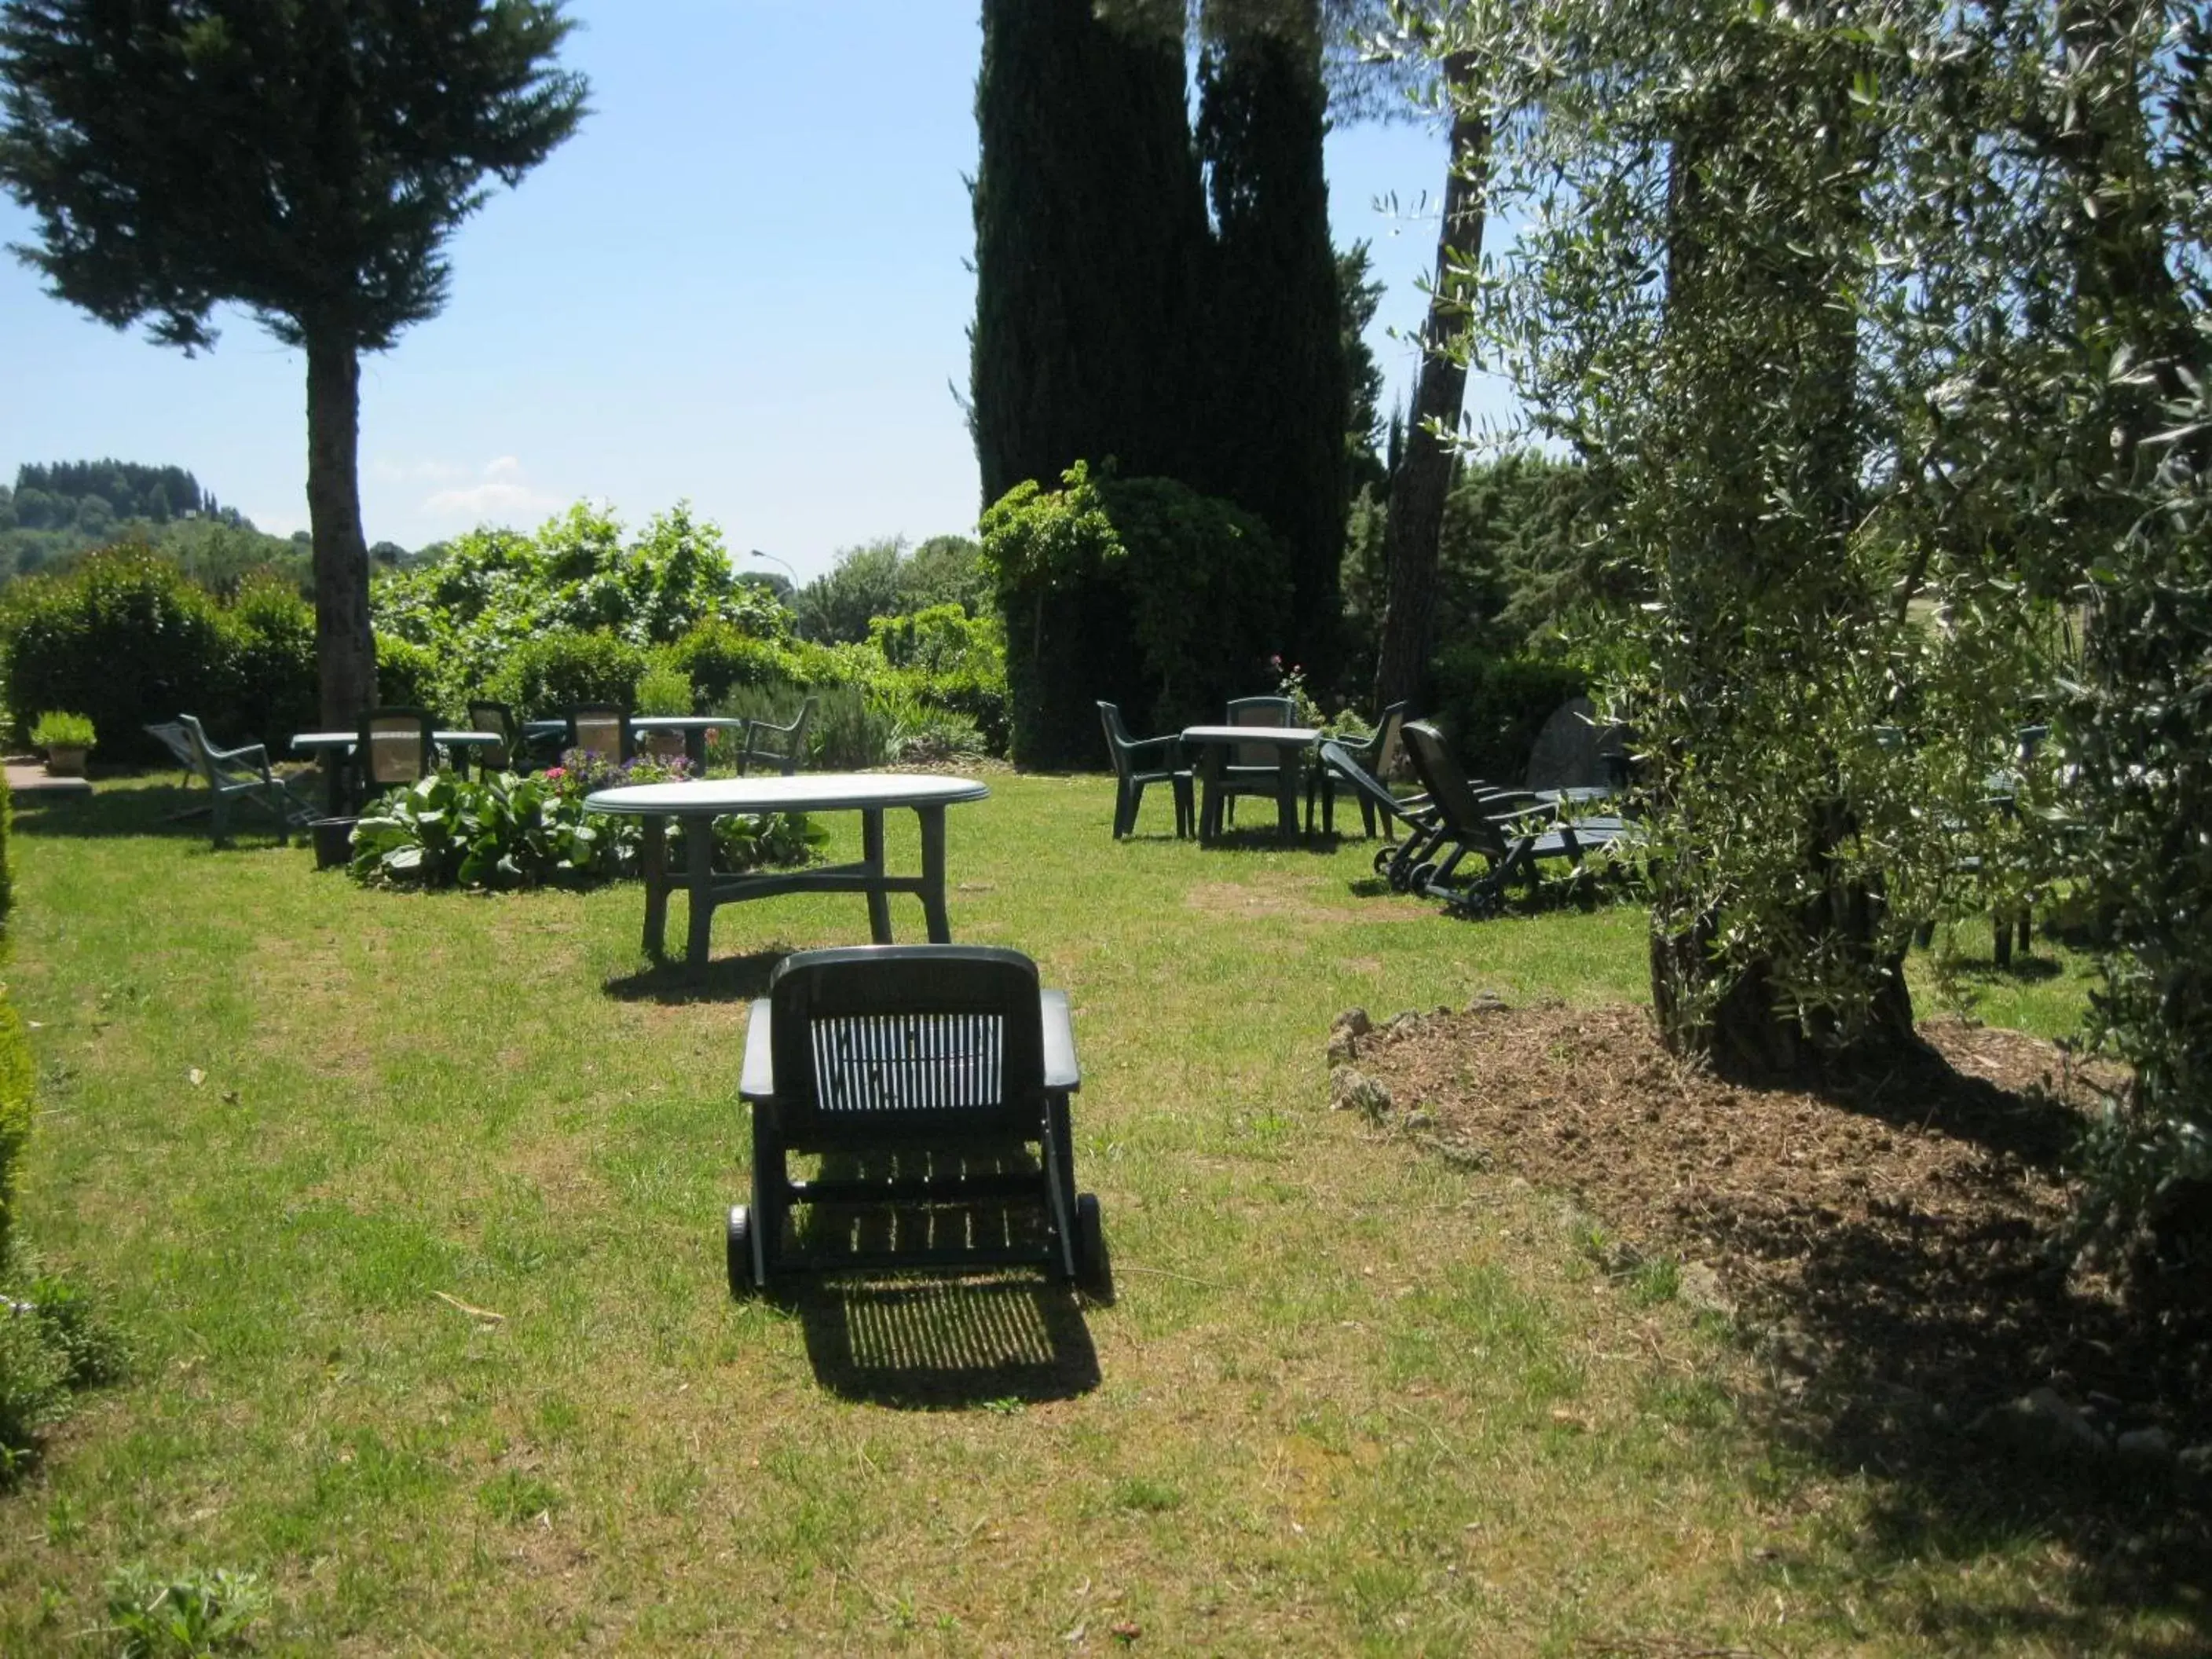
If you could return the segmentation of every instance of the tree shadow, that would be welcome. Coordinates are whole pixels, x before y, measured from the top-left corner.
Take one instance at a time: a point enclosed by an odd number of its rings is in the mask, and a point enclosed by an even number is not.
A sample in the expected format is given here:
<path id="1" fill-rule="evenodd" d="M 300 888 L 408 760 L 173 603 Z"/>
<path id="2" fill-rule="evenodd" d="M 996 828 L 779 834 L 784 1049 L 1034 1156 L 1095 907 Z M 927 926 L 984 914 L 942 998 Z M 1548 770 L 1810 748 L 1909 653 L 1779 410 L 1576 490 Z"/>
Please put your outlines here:
<path id="1" fill-rule="evenodd" d="M 632 973 L 609 978 L 602 983 L 604 994 L 619 1001 L 650 1001 L 667 1006 L 714 1001 L 749 1000 L 767 996 L 775 969 L 796 947 L 773 943 L 763 949 L 737 957 L 709 960 L 705 975 L 693 975 L 680 956 L 672 956 Z"/>
<path id="2" fill-rule="evenodd" d="M 842 1398 L 907 1410 L 952 1410 L 1007 1403 L 1073 1399 L 1097 1388 L 1101 1379 L 1097 1353 L 1073 1288 L 1033 1275 L 983 1279 L 878 1275 L 809 1279 L 782 1293 L 800 1320 L 810 1363 L 820 1384 Z"/>
<path id="3" fill-rule="evenodd" d="M 1285 839 L 1273 824 L 1263 827 L 1225 828 L 1218 835 L 1198 844 L 1206 852 L 1268 852 L 1304 854 L 1318 857 L 1333 857 L 1338 851 L 1343 837 L 1338 832 L 1302 832 L 1293 838 Z"/>
<path id="4" fill-rule="evenodd" d="M 198 842 L 214 851 L 249 850 L 278 844 L 276 826 L 270 815 L 243 800 L 234 801 L 228 815 L 227 838 L 222 848 L 212 847 L 210 809 L 206 792 L 164 785 L 128 789 L 97 790 L 89 795 L 54 796 L 28 793 L 15 797 L 13 823 L 17 833 L 35 837 L 86 839 L 170 837 Z M 307 830 L 295 826 L 288 832 L 290 844 L 313 847 Z"/>
<path id="5" fill-rule="evenodd" d="M 2026 1589 L 2018 1604 L 1992 1606 L 1972 1595 L 1929 1599 L 1919 1616 L 1938 1648 L 2033 1638 L 2060 1650 L 2086 1650 L 2126 1639 L 2125 1620 L 2151 1613 L 2187 1626 L 2190 1651 L 2212 1641 L 2212 1477 L 2190 1472 L 2173 1450 L 2212 1441 L 2212 1308 L 2157 1304 L 2071 1263 L 2052 1244 L 2052 1185 L 2080 1137 L 2081 1114 L 2037 1091 L 2015 1091 L 1959 1072 L 1931 1049 L 1905 1055 L 1880 1074 L 1830 1082 L 1816 1092 L 1838 1108 L 1899 1127 L 1969 1140 L 1990 1152 L 1849 1216 L 1778 1191 L 1712 1198 L 1680 1218 L 1719 1249 L 1780 1273 L 1757 1297 L 1756 1319 L 1774 1321 L 1759 1340 L 1778 1386 L 1747 1402 L 1753 1423 L 1792 1453 L 1837 1478 L 1875 1476 L 1872 1522 L 1844 1543 L 1870 1583 L 1935 1561 L 1970 1564 L 2056 1541 L 2072 1559 L 2071 1609 Z M 2016 1402 L 2040 1389 L 2064 1401 L 2055 1418 L 2021 1411 Z M 2165 1447 L 2118 1449 L 2119 1436 L 2156 1430 Z"/>

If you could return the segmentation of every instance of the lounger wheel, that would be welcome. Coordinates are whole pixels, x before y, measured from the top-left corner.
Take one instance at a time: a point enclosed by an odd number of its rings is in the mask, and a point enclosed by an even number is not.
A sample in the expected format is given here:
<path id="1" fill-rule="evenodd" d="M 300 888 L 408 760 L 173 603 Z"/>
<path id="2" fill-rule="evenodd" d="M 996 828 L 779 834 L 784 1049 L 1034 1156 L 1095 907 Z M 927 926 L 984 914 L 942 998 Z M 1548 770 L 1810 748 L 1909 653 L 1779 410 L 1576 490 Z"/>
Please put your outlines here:
<path id="1" fill-rule="evenodd" d="M 1438 866 L 1432 861 L 1419 865 L 1413 869 L 1408 878 L 1408 890 L 1415 893 L 1426 894 L 1431 890 L 1431 885 L 1438 873 Z"/>
<path id="2" fill-rule="evenodd" d="M 726 1271 L 732 1297 L 744 1297 L 754 1289 L 751 1243 L 751 1224 L 748 1206 L 734 1205 L 728 1211 L 726 1230 Z"/>
<path id="3" fill-rule="evenodd" d="M 1110 1273 L 1099 1202 L 1093 1193 L 1079 1194 L 1075 1207 L 1073 1249 L 1077 1284 L 1084 1289 L 1103 1293 L 1110 1285 Z"/>
<path id="4" fill-rule="evenodd" d="M 1386 843 L 1373 855 L 1372 865 L 1376 875 L 1387 878 L 1398 851 L 1396 846 Z"/>

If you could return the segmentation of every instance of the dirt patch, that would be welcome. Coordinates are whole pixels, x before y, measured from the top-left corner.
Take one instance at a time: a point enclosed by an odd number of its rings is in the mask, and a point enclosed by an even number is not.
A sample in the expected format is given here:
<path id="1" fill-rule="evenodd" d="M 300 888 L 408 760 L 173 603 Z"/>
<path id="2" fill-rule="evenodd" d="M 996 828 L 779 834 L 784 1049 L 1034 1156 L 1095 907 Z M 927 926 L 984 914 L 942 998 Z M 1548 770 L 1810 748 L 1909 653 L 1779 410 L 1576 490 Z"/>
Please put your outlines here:
<path id="1" fill-rule="evenodd" d="M 1315 884 L 1292 878 L 1279 884 L 1252 883 L 1201 883 L 1186 890 L 1184 902 L 1188 908 L 1208 915 L 1275 918 L 1302 922 L 1338 924 L 1346 921 L 1432 921 L 1433 910 L 1401 906 L 1382 911 L 1372 906 L 1331 905 L 1316 901 Z"/>
<path id="2" fill-rule="evenodd" d="M 2053 1043 L 1948 1020 L 1923 1026 L 1928 1050 L 1887 1075 L 1818 1093 L 1741 1086 L 1677 1061 L 1660 1047 L 1648 1012 L 1632 1008 L 1510 1007 L 1489 1001 L 1462 1012 L 1398 1020 L 1355 1041 L 1351 1063 L 1390 1092 L 1392 1115 L 1456 1158 L 1573 1194 L 1632 1260 L 1639 1251 L 1673 1255 L 1750 1323 L 1808 1346 L 1808 1368 L 1838 1368 L 1937 1402 L 1962 1421 L 1979 1409 L 2045 1386 L 2105 1413 L 2107 1433 L 2155 1424 L 2189 1443 L 2212 1437 L 2212 1330 L 2130 1304 L 2110 1282 L 2066 1263 L 2050 1248 L 2073 1198 L 2063 1164 L 2095 1098 L 2090 1080 Z"/>

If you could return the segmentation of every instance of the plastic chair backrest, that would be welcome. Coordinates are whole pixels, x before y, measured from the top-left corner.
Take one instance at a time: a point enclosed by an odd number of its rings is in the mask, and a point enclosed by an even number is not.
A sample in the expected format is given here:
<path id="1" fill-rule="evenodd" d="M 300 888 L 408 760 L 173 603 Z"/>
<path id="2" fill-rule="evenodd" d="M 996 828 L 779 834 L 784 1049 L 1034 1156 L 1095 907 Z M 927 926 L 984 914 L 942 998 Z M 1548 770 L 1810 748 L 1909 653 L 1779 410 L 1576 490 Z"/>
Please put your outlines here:
<path id="1" fill-rule="evenodd" d="M 1386 707 L 1372 734 L 1353 752 L 1365 771 L 1377 780 L 1387 780 L 1398 764 L 1402 747 L 1402 728 L 1408 703 L 1403 700 Z"/>
<path id="2" fill-rule="evenodd" d="M 511 708 L 502 702 L 471 701 L 467 706 L 471 730 L 498 733 L 501 742 L 496 746 L 479 746 L 476 752 L 479 766 L 487 770 L 505 771 L 512 769 L 519 745 L 517 726 Z"/>
<path id="3" fill-rule="evenodd" d="M 748 771 L 751 762 L 757 760 L 774 763 L 786 776 L 795 774 L 805 755 L 805 734 L 818 699 L 811 695 L 805 699 L 796 717 L 788 726 L 780 726 L 761 720 L 751 720 L 746 727 L 744 755 L 740 757 L 740 773 Z M 766 733 L 782 738 L 782 745 L 759 746 L 758 739 Z"/>
<path id="4" fill-rule="evenodd" d="M 1277 696 L 1232 699 L 1227 705 L 1227 725 L 1242 726 L 1291 727 L 1296 723 L 1296 705 L 1291 698 Z M 1241 767 L 1273 768 L 1284 763 L 1287 752 L 1267 744 L 1240 744 L 1235 748 L 1232 764 Z"/>
<path id="5" fill-rule="evenodd" d="M 796 953 L 781 962 L 770 981 L 770 1017 L 780 1128 L 793 1146 L 873 1146 L 890 1137 L 1002 1136 L 1035 1125 L 1043 1094 L 1043 1042 L 1038 976 L 1034 963 L 1021 952 L 993 947 L 930 945 L 865 946 Z"/>
<path id="6" fill-rule="evenodd" d="M 1099 701 L 1097 705 L 1114 767 L 1118 775 L 1127 777 L 1133 769 L 1129 752 L 1137 742 L 1128 732 L 1116 705 L 1109 702 Z"/>
<path id="7" fill-rule="evenodd" d="M 1403 726 L 1403 736 L 1413 769 L 1451 836 L 1480 848 L 1502 843 L 1503 836 L 1482 809 L 1469 780 L 1449 754 L 1442 735 L 1432 724 L 1414 720 Z"/>
<path id="8" fill-rule="evenodd" d="M 434 769 L 431 715 L 421 708 L 403 706 L 374 708 L 362 714 L 356 752 L 362 780 L 370 789 L 418 781 Z"/>
<path id="9" fill-rule="evenodd" d="M 565 714 L 568 726 L 566 748 L 594 753 L 611 762 L 625 762 L 630 758 L 630 733 L 626 711 L 616 704 L 586 704 L 571 707 Z"/>

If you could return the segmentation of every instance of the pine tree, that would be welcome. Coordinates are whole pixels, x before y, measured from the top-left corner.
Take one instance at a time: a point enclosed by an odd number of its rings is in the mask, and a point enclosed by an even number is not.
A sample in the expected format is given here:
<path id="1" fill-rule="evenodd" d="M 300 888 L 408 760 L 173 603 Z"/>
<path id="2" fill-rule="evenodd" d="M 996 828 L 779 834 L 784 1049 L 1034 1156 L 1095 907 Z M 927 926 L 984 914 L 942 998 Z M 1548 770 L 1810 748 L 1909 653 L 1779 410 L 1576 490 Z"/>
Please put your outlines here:
<path id="1" fill-rule="evenodd" d="M 321 713 L 327 724 L 345 725 L 375 698 L 376 669 L 368 614 L 368 558 L 358 508 L 359 361 L 443 307 L 449 272 L 442 251 L 453 228 L 484 200 L 487 173 L 513 185 L 573 132 L 584 111 L 585 82 L 553 64 L 568 27 L 557 0 L 177 0 L 161 4 L 108 0 L 7 0 L 0 8 L 0 182 L 37 216 L 39 244 L 25 253 L 57 295 L 118 328 L 150 318 L 153 339 L 191 351 L 212 344 L 210 314 L 222 301 L 245 305 L 283 344 L 305 349 Z"/>

